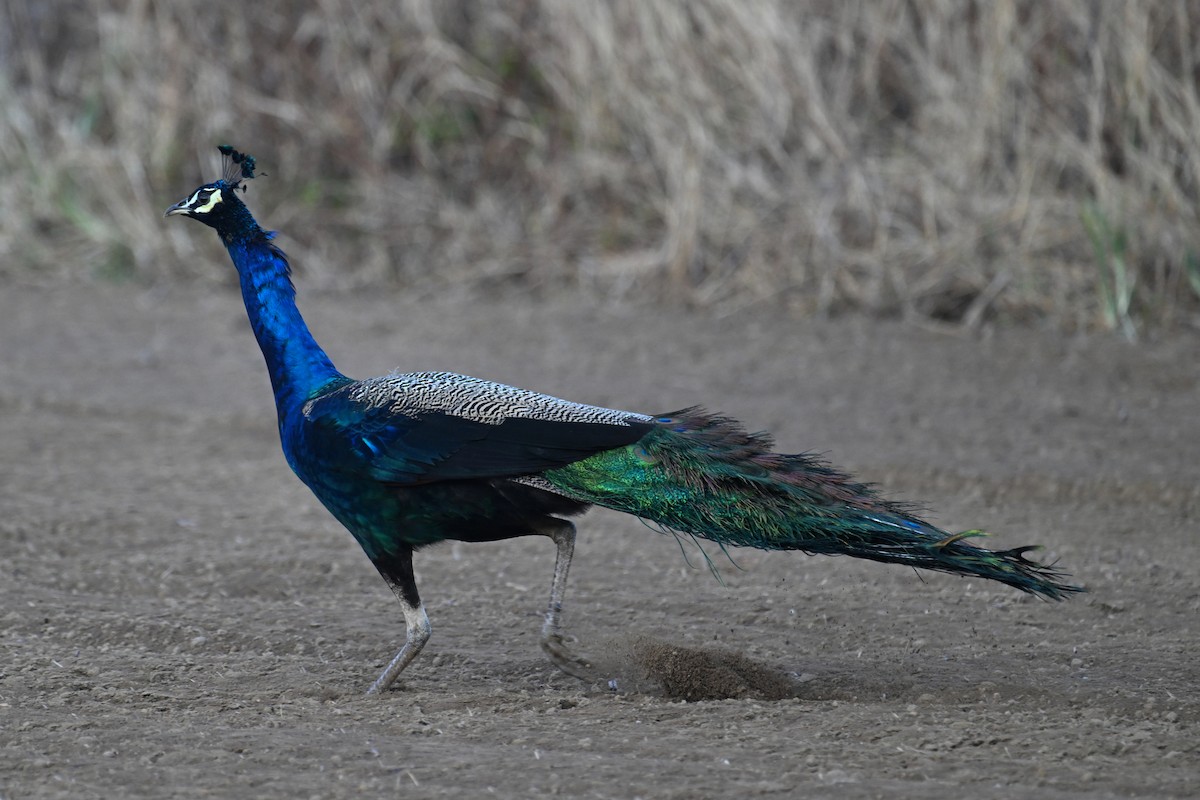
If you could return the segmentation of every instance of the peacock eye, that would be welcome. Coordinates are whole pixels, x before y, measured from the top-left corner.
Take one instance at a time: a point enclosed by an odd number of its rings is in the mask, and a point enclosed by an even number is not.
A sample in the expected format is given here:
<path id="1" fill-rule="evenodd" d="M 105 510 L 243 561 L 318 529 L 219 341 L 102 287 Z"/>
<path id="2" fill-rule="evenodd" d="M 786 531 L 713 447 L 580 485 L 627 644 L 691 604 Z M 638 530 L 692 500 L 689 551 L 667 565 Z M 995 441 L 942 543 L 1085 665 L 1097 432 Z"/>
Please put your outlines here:
<path id="1" fill-rule="evenodd" d="M 193 213 L 198 214 L 208 213 L 222 201 L 221 192 L 219 188 L 199 189 L 196 196 L 191 204 Z"/>

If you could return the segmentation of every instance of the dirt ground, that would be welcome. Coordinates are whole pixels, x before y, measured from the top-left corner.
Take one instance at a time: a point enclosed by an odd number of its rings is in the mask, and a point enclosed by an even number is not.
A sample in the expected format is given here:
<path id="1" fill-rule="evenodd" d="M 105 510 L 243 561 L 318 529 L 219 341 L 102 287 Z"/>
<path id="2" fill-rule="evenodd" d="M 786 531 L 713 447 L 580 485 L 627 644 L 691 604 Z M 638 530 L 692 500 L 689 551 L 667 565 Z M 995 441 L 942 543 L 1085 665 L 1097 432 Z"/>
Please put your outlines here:
<path id="1" fill-rule="evenodd" d="M 268 380 L 235 293 L 218 289 L 4 288 L 0 311 L 0 798 L 61 797 L 776 797 L 1200 797 L 1200 665 L 1200 457 L 1200 342 L 1194 334 L 1132 346 L 1106 336 L 1072 338 L 1031 330 L 999 329 L 974 338 L 858 318 L 798 322 L 753 312 L 720 318 L 501 297 L 488 306 L 465 299 L 304 295 L 301 308 L 342 371 L 363 377 L 396 368 L 457 370 L 591 402 L 656 412 L 700 402 L 775 433 L 782 450 L 816 450 L 901 498 L 923 501 L 943 528 L 989 528 L 996 548 L 1039 542 L 1091 592 L 1065 603 L 1042 602 L 998 585 L 846 559 L 735 550 L 736 567 L 710 548 L 725 585 L 715 580 L 696 551 L 620 515 L 596 511 L 583 518 L 566 611 L 566 627 L 618 687 L 587 686 L 554 670 L 536 644 L 554 556 L 547 539 L 433 548 L 417 555 L 418 577 L 435 632 L 424 653 L 386 697 L 362 694 L 404 637 L 398 605 L 353 541 L 290 474 L 278 449 Z"/>

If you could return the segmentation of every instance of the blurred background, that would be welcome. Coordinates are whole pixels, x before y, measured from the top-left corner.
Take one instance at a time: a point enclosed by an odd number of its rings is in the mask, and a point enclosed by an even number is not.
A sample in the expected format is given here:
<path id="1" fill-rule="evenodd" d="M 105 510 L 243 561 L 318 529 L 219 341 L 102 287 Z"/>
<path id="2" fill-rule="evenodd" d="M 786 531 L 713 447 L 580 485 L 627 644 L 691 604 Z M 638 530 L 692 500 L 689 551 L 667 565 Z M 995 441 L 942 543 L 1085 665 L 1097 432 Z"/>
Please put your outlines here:
<path id="1" fill-rule="evenodd" d="M 1200 184 L 1196 156 L 1200 120 L 1200 2 L 1061 0 L 790 2 L 786 0 L 620 0 L 576 3 L 551 0 L 374 0 L 293 3 L 5 0 L 0 27 L 0 281 L 48 285 L 76 282 L 234 282 L 215 237 L 161 221 L 162 209 L 219 174 L 218 142 L 253 152 L 267 178 L 252 183 L 248 203 L 265 226 L 279 230 L 305 287 L 428 293 L 493 291 L 503 286 L 544 295 L 577 291 L 607 302 L 684 306 L 718 312 L 762 305 L 800 315 L 854 311 L 973 328 L 988 320 L 1035 322 L 1068 331 L 1108 329 L 1130 338 L 1149 331 L 1200 327 Z"/>

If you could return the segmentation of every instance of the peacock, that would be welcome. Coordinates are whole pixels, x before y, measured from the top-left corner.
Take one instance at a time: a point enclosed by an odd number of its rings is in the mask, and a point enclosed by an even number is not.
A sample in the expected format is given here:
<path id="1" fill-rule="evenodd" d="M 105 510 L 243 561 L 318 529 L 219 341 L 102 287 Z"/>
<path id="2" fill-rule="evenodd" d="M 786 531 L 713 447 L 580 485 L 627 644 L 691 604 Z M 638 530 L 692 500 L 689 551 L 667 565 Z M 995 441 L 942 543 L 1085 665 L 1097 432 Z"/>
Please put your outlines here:
<path id="1" fill-rule="evenodd" d="M 555 543 L 556 557 L 540 644 L 553 663 L 568 674 L 592 680 L 591 664 L 565 644 L 560 621 L 577 531 L 570 518 L 596 504 L 627 513 L 668 531 L 732 546 L 856 557 L 993 580 L 1045 598 L 1061 599 L 1084 588 L 1066 583 L 1064 572 L 1026 557 L 1037 546 L 995 551 L 974 546 L 979 530 L 950 534 L 921 519 L 913 506 L 890 500 L 812 454 L 778 454 L 766 434 L 749 432 L 733 419 L 695 407 L 653 415 L 582 404 L 474 377 L 438 371 L 398 373 L 356 381 L 340 373 L 311 334 L 296 305 L 289 260 L 237 195 L 255 175 L 255 158 L 222 144 L 223 177 L 201 186 L 164 213 L 195 219 L 215 229 L 236 267 L 246 309 L 270 376 L 283 452 L 293 472 L 352 534 L 399 599 L 407 627 L 404 644 L 369 688 L 369 694 L 387 690 L 427 643 L 432 630 L 414 578 L 413 552 L 441 541 L 485 542 L 529 535 L 545 535 Z"/>

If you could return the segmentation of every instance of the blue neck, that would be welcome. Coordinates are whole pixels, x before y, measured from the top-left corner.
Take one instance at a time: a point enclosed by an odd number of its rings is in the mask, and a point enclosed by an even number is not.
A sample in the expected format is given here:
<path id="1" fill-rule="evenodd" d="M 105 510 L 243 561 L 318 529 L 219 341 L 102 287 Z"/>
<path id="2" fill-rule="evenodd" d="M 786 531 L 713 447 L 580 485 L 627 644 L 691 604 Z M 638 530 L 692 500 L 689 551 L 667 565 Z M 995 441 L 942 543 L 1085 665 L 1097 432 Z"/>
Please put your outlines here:
<path id="1" fill-rule="evenodd" d="M 239 273 L 242 292 L 249 319 L 265 359 L 270 376 L 281 423 L 286 415 L 299 410 L 304 404 L 332 382 L 345 380 L 312 336 L 295 303 L 295 291 L 290 278 L 290 269 L 285 255 L 269 241 L 272 235 L 255 226 L 246 236 L 222 238 Z"/>

